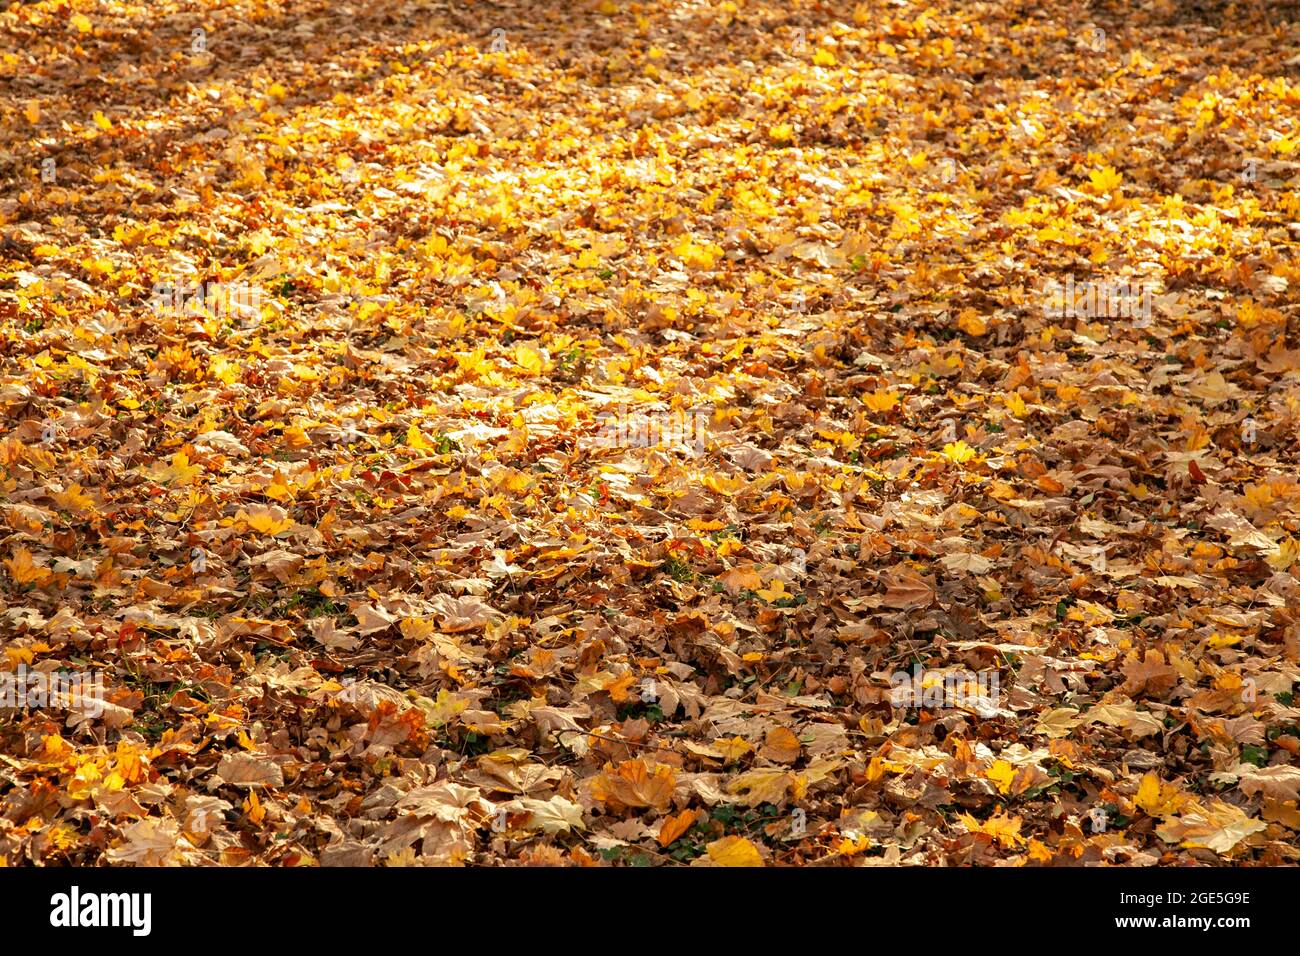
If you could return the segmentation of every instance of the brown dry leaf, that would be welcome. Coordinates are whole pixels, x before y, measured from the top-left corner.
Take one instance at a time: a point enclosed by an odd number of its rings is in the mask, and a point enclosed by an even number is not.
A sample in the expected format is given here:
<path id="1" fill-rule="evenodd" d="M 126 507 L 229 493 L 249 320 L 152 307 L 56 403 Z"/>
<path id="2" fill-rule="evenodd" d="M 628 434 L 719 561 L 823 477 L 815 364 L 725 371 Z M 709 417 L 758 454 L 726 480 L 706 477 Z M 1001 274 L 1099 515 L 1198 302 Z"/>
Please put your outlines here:
<path id="1" fill-rule="evenodd" d="M 246 789 L 256 787 L 282 788 L 284 784 L 283 771 L 279 764 L 268 757 L 247 753 L 234 753 L 223 756 L 213 776 L 221 783 Z"/>
<path id="2" fill-rule="evenodd" d="M 734 795 L 738 801 L 747 806 L 757 806 L 764 803 L 780 804 L 784 802 L 788 791 L 795 781 L 794 775 L 787 771 L 763 768 L 750 771 L 739 775 L 730 781 L 726 788 L 727 793 Z"/>
<path id="3" fill-rule="evenodd" d="M 1285 765 L 1279 765 L 1254 769 L 1241 773 L 1239 786 L 1242 792 L 1251 797 L 1261 795 L 1267 799 L 1275 801 L 1300 801 L 1300 767 Z"/>
<path id="4" fill-rule="evenodd" d="M 529 814 L 525 829 L 539 830 L 548 836 L 585 828 L 582 808 L 578 803 L 556 795 L 545 800 L 530 798 L 522 798 L 505 805 L 508 809 Z"/>
<path id="5" fill-rule="evenodd" d="M 1129 696 L 1134 698 L 1143 696 L 1160 697 L 1165 695 L 1177 684 L 1178 672 L 1166 663 L 1164 655 L 1158 650 L 1151 649 L 1146 651 L 1145 658 L 1141 663 L 1135 662 L 1125 666 L 1123 672 L 1126 678 L 1121 690 Z"/>
<path id="6" fill-rule="evenodd" d="M 882 578 L 887 589 L 883 599 L 884 606 L 901 609 L 918 609 L 928 607 L 934 602 L 936 594 L 932 580 L 922 576 L 912 569 L 905 566 L 899 566 L 886 573 Z"/>
<path id="7" fill-rule="evenodd" d="M 662 812 L 668 808 L 676 782 L 676 774 L 672 768 L 664 764 L 657 764 L 650 768 L 642 759 L 622 761 L 616 768 L 608 764 L 603 772 L 592 779 L 591 786 L 593 797 L 614 807 L 633 808 L 653 808 Z"/>
<path id="8" fill-rule="evenodd" d="M 110 862 L 146 866 L 174 866 L 194 863 L 196 856 L 191 845 L 184 839 L 175 820 L 148 817 L 122 828 L 123 843 L 109 848 L 106 854 Z"/>
<path id="9" fill-rule="evenodd" d="M 1138 710 L 1136 704 L 1130 700 L 1121 699 L 1097 705 L 1089 710 L 1083 717 L 1085 723 L 1098 722 L 1123 729 L 1140 738 L 1159 733 L 1163 728 L 1163 724 L 1152 714 Z"/>
<path id="10" fill-rule="evenodd" d="M 1263 820 L 1250 819 L 1241 809 L 1219 801 L 1215 801 L 1207 808 L 1195 805 L 1156 830 L 1160 838 L 1168 842 L 1177 842 L 1184 847 L 1203 847 L 1220 854 L 1230 854 L 1242 841 L 1268 828 Z"/>
<path id="11" fill-rule="evenodd" d="M 440 627 L 445 631 L 453 633 L 479 629 L 500 620 L 502 616 L 479 598 L 473 597 L 452 598 L 445 595 L 438 595 L 430 601 Z"/>
<path id="12" fill-rule="evenodd" d="M 759 751 L 760 755 L 775 762 L 786 764 L 794 763 L 799 757 L 801 750 L 801 745 L 797 736 L 787 728 L 778 726 L 771 729 L 766 735 L 763 747 Z"/>

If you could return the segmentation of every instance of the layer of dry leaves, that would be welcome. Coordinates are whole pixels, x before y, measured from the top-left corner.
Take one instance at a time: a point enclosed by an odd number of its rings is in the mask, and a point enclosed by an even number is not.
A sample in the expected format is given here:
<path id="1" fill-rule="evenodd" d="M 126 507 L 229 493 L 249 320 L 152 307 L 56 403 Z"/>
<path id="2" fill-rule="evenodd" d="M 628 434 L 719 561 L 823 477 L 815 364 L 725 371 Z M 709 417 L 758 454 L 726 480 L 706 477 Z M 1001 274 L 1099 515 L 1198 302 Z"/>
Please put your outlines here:
<path id="1" fill-rule="evenodd" d="M 167 2 L 46 0 L 0 11 L 0 519 L 0 668 L 103 672 L 109 702 L 100 716 L 43 709 L 0 713 L 0 848 L 10 864 L 1054 864 L 1295 863 L 1300 822 L 1300 715 L 1291 696 L 1300 667 L 1297 266 L 1300 32 L 1294 3 L 803 2 Z M 1065 278 L 1153 282 L 1152 321 L 1046 317 L 1040 289 Z M 998 673 L 995 707 L 892 707 L 890 676 L 913 667 Z M 707 447 L 611 448 L 594 440 L 607 414 L 708 413 Z M 190 316 L 150 312 L 155 282 L 254 283 L 269 298 L 250 314 Z"/>

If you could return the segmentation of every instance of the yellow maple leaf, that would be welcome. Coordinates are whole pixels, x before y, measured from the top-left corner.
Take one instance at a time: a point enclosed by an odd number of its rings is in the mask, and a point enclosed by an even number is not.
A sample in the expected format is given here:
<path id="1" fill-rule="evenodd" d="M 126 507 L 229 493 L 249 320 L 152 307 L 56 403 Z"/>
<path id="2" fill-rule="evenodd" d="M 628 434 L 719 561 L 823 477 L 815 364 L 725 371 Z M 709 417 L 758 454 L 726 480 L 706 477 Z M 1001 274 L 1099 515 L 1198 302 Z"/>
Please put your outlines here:
<path id="1" fill-rule="evenodd" d="M 246 812 L 250 820 L 256 825 L 261 825 L 266 815 L 266 809 L 261 803 L 257 795 L 255 790 L 250 790 L 247 798 L 243 803 L 243 808 Z"/>
<path id="2" fill-rule="evenodd" d="M 717 865 L 727 867 L 760 867 L 764 865 L 762 858 L 756 846 L 746 838 L 738 836 L 726 836 L 707 845 L 708 857 Z"/>
<path id="3" fill-rule="evenodd" d="M 1265 561 L 1276 570 L 1283 571 L 1287 570 L 1300 559 L 1300 541 L 1288 536 L 1277 543 L 1277 550 L 1265 555 Z"/>
<path id="4" fill-rule="evenodd" d="M 869 849 L 872 845 L 870 835 L 850 832 L 841 837 L 839 841 L 833 845 L 833 852 L 839 856 L 855 856 Z"/>
<path id="5" fill-rule="evenodd" d="M 1176 786 L 1162 783 L 1154 772 L 1148 771 L 1142 779 L 1134 799 L 1134 804 L 1149 815 L 1159 817 L 1167 816 L 1177 810 L 1187 800 L 1179 792 Z"/>
<path id="6" fill-rule="evenodd" d="M 1004 846 L 1010 848 L 1023 844 L 1025 840 L 1020 834 L 1022 818 L 1008 816 L 1000 813 L 981 823 L 969 814 L 960 814 L 957 819 L 961 822 L 972 832 L 985 834 Z"/>
<path id="7" fill-rule="evenodd" d="M 33 100 L 27 103 L 24 111 L 24 115 L 28 122 L 34 125 L 40 121 L 41 114 L 39 106 L 37 102 Z"/>
<path id="8" fill-rule="evenodd" d="M 1160 778 L 1149 771 L 1138 785 L 1138 794 L 1134 798 L 1134 803 L 1138 804 L 1139 808 L 1151 813 L 1160 803 Z"/>
<path id="9" fill-rule="evenodd" d="M 545 371 L 546 365 L 544 358 L 539 352 L 525 345 L 520 344 L 515 348 L 513 357 L 517 365 L 526 373 L 530 375 L 536 375 Z"/>
<path id="10" fill-rule="evenodd" d="M 943 457 L 956 464 L 963 464 L 975 458 L 977 453 L 962 439 L 955 442 L 945 444 L 942 450 Z"/>
<path id="11" fill-rule="evenodd" d="M 763 767 L 740 774 L 726 786 L 727 793 L 734 795 L 737 801 L 751 807 L 766 803 L 779 804 L 785 799 L 787 794 L 797 781 L 795 775 L 787 771 L 775 768 Z"/>
<path id="12" fill-rule="evenodd" d="M 215 357 L 210 366 L 210 371 L 213 376 L 227 385 L 232 384 L 239 379 L 241 373 L 240 368 L 237 364 L 222 357 Z"/>
<path id="13" fill-rule="evenodd" d="M 74 482 L 69 488 L 51 495 L 51 498 L 60 509 L 75 513 L 82 513 L 90 510 L 93 506 L 93 500 L 83 493 L 82 487 Z"/>
<path id="14" fill-rule="evenodd" d="M 629 690 L 636 679 L 633 672 L 629 670 L 618 677 L 608 680 L 604 685 L 604 689 L 609 693 L 612 700 L 617 703 L 621 703 L 627 699 Z"/>
<path id="15" fill-rule="evenodd" d="M 719 494 L 729 497 L 734 496 L 748 484 L 743 476 L 730 477 L 719 474 L 711 474 L 704 477 L 702 482 L 706 487 Z"/>
<path id="16" fill-rule="evenodd" d="M 294 525 L 293 520 L 286 517 L 284 511 L 278 508 L 255 508 L 250 512 L 242 510 L 236 516 L 236 521 L 242 521 L 248 529 L 263 534 L 274 536 L 286 531 Z"/>
<path id="17" fill-rule="evenodd" d="M 739 760 L 753 749 L 749 742 L 737 736 L 726 739 L 720 739 L 714 742 L 716 749 L 721 752 L 726 762 L 734 762 Z"/>
<path id="18" fill-rule="evenodd" d="M 1045 845 L 1036 839 L 1030 838 L 1028 848 L 1028 856 L 1036 862 L 1045 863 L 1050 862 L 1053 858 L 1053 852 Z"/>
<path id="19" fill-rule="evenodd" d="M 862 400 L 871 411 L 878 412 L 888 412 L 898 405 L 900 397 L 898 392 L 885 389 L 862 395 Z"/>
<path id="20" fill-rule="evenodd" d="M 202 467 L 195 465 L 191 465 L 189 455 L 183 450 L 177 452 L 172 458 L 169 464 L 165 465 L 156 462 L 148 474 L 156 481 L 164 483 L 192 484 L 202 472 Z"/>
<path id="21" fill-rule="evenodd" d="M 672 249 L 673 253 L 688 267 L 698 269 L 707 269 L 712 267 L 721 251 L 718 247 L 708 244 L 697 244 L 688 236 L 684 236 Z"/>
<path id="22" fill-rule="evenodd" d="M 717 547 L 717 555 L 721 558 L 726 557 L 733 553 L 743 550 L 744 544 L 738 540 L 728 538 L 719 543 Z"/>
<path id="23" fill-rule="evenodd" d="M 1120 186 L 1123 181 L 1123 176 L 1112 167 L 1107 164 L 1089 173 L 1089 181 L 1094 191 L 1100 194 L 1111 192 Z"/>
<path id="24" fill-rule="evenodd" d="M 33 649 L 29 647 L 5 647 L 4 652 L 10 663 L 16 666 L 22 664 L 30 664 L 34 660 L 35 654 Z"/>
<path id="25" fill-rule="evenodd" d="M 70 19 L 71 24 L 76 28 L 78 32 L 83 34 L 91 32 L 93 28 L 92 21 L 81 13 L 76 13 Z"/>
<path id="26" fill-rule="evenodd" d="M 282 433 L 286 444 L 291 448 L 297 449 L 307 447 L 312 444 L 312 440 L 306 433 L 302 426 L 295 424 L 285 428 Z"/>
<path id="27" fill-rule="evenodd" d="M 455 355 L 456 362 L 459 370 L 468 373 L 476 373 L 490 369 L 493 365 L 486 359 L 486 349 L 480 348 L 470 352 L 460 352 Z"/>
<path id="28" fill-rule="evenodd" d="M 963 332 L 975 337 L 982 336 L 988 331 L 988 324 L 986 319 L 978 314 L 974 309 L 968 308 L 961 311 L 957 318 L 957 325 Z"/>
<path id="29" fill-rule="evenodd" d="M 1300 144 L 1300 136 L 1291 135 L 1277 138 L 1268 143 L 1268 147 L 1271 151 L 1280 155 L 1288 155 L 1296 151 Z"/>
<path id="30" fill-rule="evenodd" d="M 112 128 L 112 122 L 100 111 L 96 111 L 93 115 L 92 119 L 96 126 L 106 131 Z"/>
<path id="31" fill-rule="evenodd" d="M 1000 793 L 1005 795 L 1009 793 L 1011 785 L 1016 775 L 1016 767 L 1004 760 L 998 760 L 985 771 L 985 777 L 995 783 Z"/>
<path id="32" fill-rule="evenodd" d="M 411 424 L 408 428 L 406 435 L 406 444 L 413 449 L 420 451 L 428 450 L 433 447 L 424 438 L 419 429 L 415 424 Z"/>

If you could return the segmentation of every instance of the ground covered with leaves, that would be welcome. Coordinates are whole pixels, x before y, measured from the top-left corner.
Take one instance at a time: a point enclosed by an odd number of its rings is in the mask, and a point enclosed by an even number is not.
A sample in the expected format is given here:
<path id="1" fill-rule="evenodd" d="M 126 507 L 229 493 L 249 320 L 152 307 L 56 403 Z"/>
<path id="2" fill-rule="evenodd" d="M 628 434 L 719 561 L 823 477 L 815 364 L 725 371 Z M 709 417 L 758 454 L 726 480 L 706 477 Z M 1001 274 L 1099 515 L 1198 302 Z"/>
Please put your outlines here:
<path id="1" fill-rule="evenodd" d="M 1294 4 L 671 1 L 163 3 L 45 0 L 0 11 L 0 669 L 100 675 L 101 708 L 11 707 L 0 712 L 0 855 L 11 864 L 1151 865 L 1297 862 L 1300 714 L 1291 696 L 1300 668 L 1300 483 L 1298 479 L 1300 32 Z M 1051 314 L 1042 290 L 1051 282 L 1143 282 L 1154 290 L 1149 318 Z M 156 286 L 184 282 L 257 289 L 252 305 L 158 309 Z M 608 440 L 610 422 L 703 422 L 691 442 L 665 427 L 653 442 Z M 992 678 L 995 693 L 952 701 L 953 674 Z M 898 701 L 900 673 L 939 693 Z"/>

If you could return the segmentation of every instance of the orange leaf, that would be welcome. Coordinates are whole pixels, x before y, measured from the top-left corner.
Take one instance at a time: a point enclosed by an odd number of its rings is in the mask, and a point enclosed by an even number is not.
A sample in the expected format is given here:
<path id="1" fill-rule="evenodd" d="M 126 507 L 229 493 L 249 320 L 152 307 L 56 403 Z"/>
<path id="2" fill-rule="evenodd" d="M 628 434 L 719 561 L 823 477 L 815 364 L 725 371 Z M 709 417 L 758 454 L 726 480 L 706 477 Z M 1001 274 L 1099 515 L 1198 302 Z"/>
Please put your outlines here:
<path id="1" fill-rule="evenodd" d="M 761 756 L 778 763 L 789 764 L 798 759 L 801 748 L 800 741 L 794 733 L 787 728 L 778 726 L 771 729 L 766 735 L 764 745 L 759 752 Z"/>
<path id="2" fill-rule="evenodd" d="M 671 767 L 662 764 L 656 765 L 652 771 L 642 759 L 623 761 L 616 769 L 607 764 L 605 771 L 593 779 L 591 786 L 593 797 L 614 807 L 639 808 L 652 807 L 662 812 L 668 808 L 676 781 L 675 771 Z"/>
<path id="3" fill-rule="evenodd" d="M 31 552 L 24 548 L 19 548 L 12 559 L 4 559 L 4 563 L 8 568 L 11 576 L 17 584 L 24 585 L 29 583 L 42 584 L 51 577 L 51 572 L 46 568 L 35 564 Z"/>
<path id="4" fill-rule="evenodd" d="M 664 821 L 656 838 L 661 847 L 667 847 L 679 838 L 693 825 L 698 815 L 695 810 L 687 809 L 676 815 L 668 818 Z"/>

